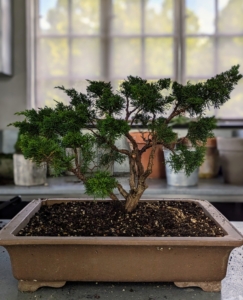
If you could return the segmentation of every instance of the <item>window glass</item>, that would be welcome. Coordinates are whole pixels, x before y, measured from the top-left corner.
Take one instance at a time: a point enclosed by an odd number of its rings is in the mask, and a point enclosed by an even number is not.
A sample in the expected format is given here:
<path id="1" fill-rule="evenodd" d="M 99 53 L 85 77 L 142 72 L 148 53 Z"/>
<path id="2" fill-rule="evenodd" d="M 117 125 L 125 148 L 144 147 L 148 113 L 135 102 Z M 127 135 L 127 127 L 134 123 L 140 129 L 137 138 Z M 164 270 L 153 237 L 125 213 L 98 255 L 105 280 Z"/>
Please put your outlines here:
<path id="1" fill-rule="evenodd" d="M 56 84 L 68 87 L 75 87 L 79 90 L 85 92 L 87 84 L 86 79 L 111 81 L 116 90 L 119 83 L 129 75 L 139 76 L 148 80 L 157 80 L 166 76 L 184 84 L 189 80 L 193 82 L 204 80 L 228 69 L 233 65 L 240 64 L 240 70 L 243 74 L 243 0 L 110 0 L 39 0 L 38 12 L 35 19 L 37 23 L 36 40 L 36 74 L 34 79 L 36 91 L 36 107 L 50 105 L 53 99 L 60 101 L 68 101 L 64 94 L 53 88 Z M 242 80 L 231 94 L 231 100 L 216 112 L 216 116 L 222 118 L 243 118 L 243 85 Z M 175 16 L 182 2 L 185 2 L 184 16 L 181 20 Z M 208 110 L 209 116 L 216 111 Z"/>
<path id="2" fill-rule="evenodd" d="M 37 63 L 39 76 L 44 77 L 48 77 L 52 76 L 56 77 L 61 76 L 67 76 L 68 72 L 68 55 L 69 51 L 68 44 L 68 40 L 65 38 L 44 38 L 39 40 L 39 51 L 37 59 Z"/>
<path id="3" fill-rule="evenodd" d="M 37 100 L 36 107 L 42 107 L 46 105 L 52 107 L 56 106 L 55 105 L 55 101 L 52 100 L 54 100 L 68 104 L 70 99 L 69 98 L 64 92 L 54 87 L 61 86 L 70 87 L 70 84 L 68 79 L 64 78 L 61 79 L 52 80 L 48 79 L 38 80 L 37 85 L 38 83 L 37 96 Z"/>
<path id="4" fill-rule="evenodd" d="M 213 41 L 211 38 L 205 37 L 197 37 L 195 38 L 187 38 L 186 41 L 186 77 L 195 76 L 212 76 L 214 71 L 214 56 Z"/>
<path id="5" fill-rule="evenodd" d="M 243 33 L 243 22 L 242 18 L 243 14 L 243 1 L 241 0 L 218 0 L 219 10 L 219 16 L 218 29 L 220 33 Z"/>
<path id="6" fill-rule="evenodd" d="M 149 77 L 154 76 L 159 78 L 162 76 L 166 76 L 170 77 L 173 76 L 173 38 L 168 37 L 166 38 L 146 38 L 145 41 L 145 71 L 146 77 Z"/>
<path id="7" fill-rule="evenodd" d="M 128 34 L 128 35 L 141 33 L 141 1 L 139 0 L 113 0 L 112 3 L 113 10 L 112 19 L 112 25 L 111 32 L 114 34 Z"/>
<path id="8" fill-rule="evenodd" d="M 174 27 L 173 18 L 174 20 L 173 10 L 174 6 L 173 5 L 173 0 L 148 0 L 145 4 L 145 33 L 150 34 L 172 34 L 173 32 Z"/>
<path id="9" fill-rule="evenodd" d="M 76 34 L 84 34 L 86 35 L 99 34 L 100 28 L 100 0 L 72 0 L 71 4 L 72 6 L 71 16 L 72 24 L 72 32 Z"/>
<path id="10" fill-rule="evenodd" d="M 68 0 L 64 0 L 60 1 L 56 0 L 40 0 L 39 3 L 39 30 L 41 34 L 66 34 L 68 31 Z"/>
<path id="11" fill-rule="evenodd" d="M 186 32 L 187 34 L 191 33 L 193 34 L 198 33 L 202 33 L 211 34 L 215 32 L 215 1 L 213 0 L 186 0 Z"/>
<path id="12" fill-rule="evenodd" d="M 234 38 L 228 37 L 221 37 L 220 39 L 219 37 L 218 57 L 219 61 L 218 62 L 218 72 L 222 72 L 228 69 L 233 65 L 240 64 L 240 70 L 242 74 L 243 72 L 243 37 L 232 37 Z"/>
<path id="13" fill-rule="evenodd" d="M 137 38 L 131 38 L 127 39 L 121 38 L 114 38 L 112 44 L 111 75 L 113 77 L 125 77 L 129 75 L 141 75 L 141 40 Z"/>
<path id="14" fill-rule="evenodd" d="M 86 78 L 92 77 L 92 78 L 101 76 L 100 53 L 100 38 L 83 38 L 78 39 L 74 38 L 72 41 L 72 50 L 71 55 L 72 53 L 71 65 L 72 75 L 76 77 Z"/>

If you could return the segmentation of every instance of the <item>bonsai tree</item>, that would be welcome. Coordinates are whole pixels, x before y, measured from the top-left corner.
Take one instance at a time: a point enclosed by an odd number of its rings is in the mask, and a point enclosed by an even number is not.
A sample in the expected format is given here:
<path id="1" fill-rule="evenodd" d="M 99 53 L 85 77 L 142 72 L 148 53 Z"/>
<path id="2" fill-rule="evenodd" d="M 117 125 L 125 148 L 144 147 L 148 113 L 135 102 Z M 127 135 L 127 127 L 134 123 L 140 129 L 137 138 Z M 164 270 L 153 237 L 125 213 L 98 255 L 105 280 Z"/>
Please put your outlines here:
<path id="1" fill-rule="evenodd" d="M 206 139 L 213 136 L 213 130 L 216 124 L 214 117 L 207 117 L 204 112 L 210 107 L 218 108 L 230 98 L 230 94 L 234 87 L 243 76 L 239 73 L 239 64 L 226 71 L 202 83 L 193 84 L 189 82 L 185 85 L 174 82 L 169 79 L 161 79 L 156 82 L 149 82 L 139 77 L 130 76 L 121 83 L 119 91 L 114 91 L 110 83 L 88 80 L 87 94 L 80 93 L 73 88 L 67 89 L 62 86 L 56 87 L 70 96 L 70 103 L 66 105 L 57 101 L 54 108 L 49 107 L 27 110 L 15 114 L 25 116 L 25 120 L 9 124 L 19 128 L 21 136 L 21 148 L 25 157 L 38 163 L 47 162 L 53 169 L 56 175 L 66 170 L 74 173 L 85 185 L 87 194 L 103 198 L 108 196 L 115 201 L 119 200 L 113 189 L 117 188 L 124 200 L 125 211 L 130 212 L 134 210 L 144 192 L 148 187 L 146 180 L 152 171 L 155 151 L 159 145 L 172 151 L 169 162 L 175 171 L 183 169 L 188 175 L 203 162 Z M 101 167 L 115 161 L 122 163 L 127 156 L 130 168 L 129 181 L 130 190 L 126 190 L 110 173 Z M 170 124 L 175 117 L 186 115 L 194 119 L 188 126 L 187 136 L 176 141 L 176 151 L 172 145 L 178 137 Z M 137 124 L 146 128 L 149 134 L 146 138 L 142 135 L 146 144 L 141 150 L 129 132 Z M 130 150 L 119 148 L 115 142 L 124 136 L 132 146 Z M 141 162 L 141 157 L 150 147 L 151 149 L 148 165 L 144 168 Z M 96 148 L 103 151 L 100 160 L 96 159 Z M 73 155 L 67 155 L 66 148 L 73 148 Z M 193 151 L 184 143 L 185 139 L 190 141 Z M 163 90 L 169 90 L 169 95 L 163 96 Z"/>

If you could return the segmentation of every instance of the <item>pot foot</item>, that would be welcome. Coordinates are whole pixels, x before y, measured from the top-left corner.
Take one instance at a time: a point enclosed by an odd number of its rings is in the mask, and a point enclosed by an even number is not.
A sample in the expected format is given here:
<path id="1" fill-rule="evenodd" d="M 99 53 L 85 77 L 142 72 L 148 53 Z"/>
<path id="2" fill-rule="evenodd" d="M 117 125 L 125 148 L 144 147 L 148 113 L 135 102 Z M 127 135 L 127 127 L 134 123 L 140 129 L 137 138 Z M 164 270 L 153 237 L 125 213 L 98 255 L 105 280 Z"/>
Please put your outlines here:
<path id="1" fill-rule="evenodd" d="M 66 283 L 66 281 L 46 281 L 31 281 L 19 280 L 18 283 L 18 287 L 19 291 L 24 292 L 34 292 L 41 287 L 51 287 L 58 288 L 63 287 Z"/>
<path id="2" fill-rule="evenodd" d="M 187 287 L 191 287 L 195 286 L 196 287 L 200 287 L 203 291 L 210 292 L 219 292 L 221 289 L 221 282 L 219 281 L 211 281 L 207 282 L 174 282 L 174 284 L 178 287 L 183 288 Z"/>

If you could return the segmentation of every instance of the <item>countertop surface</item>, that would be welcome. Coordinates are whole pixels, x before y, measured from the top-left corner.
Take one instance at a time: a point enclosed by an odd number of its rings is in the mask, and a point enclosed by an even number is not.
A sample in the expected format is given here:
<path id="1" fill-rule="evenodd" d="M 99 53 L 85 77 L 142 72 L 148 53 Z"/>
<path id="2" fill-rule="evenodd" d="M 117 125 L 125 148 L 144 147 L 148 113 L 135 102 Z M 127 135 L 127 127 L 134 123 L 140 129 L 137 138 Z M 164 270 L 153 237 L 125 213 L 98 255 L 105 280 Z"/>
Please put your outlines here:
<path id="1" fill-rule="evenodd" d="M 222 177 L 211 179 L 199 179 L 198 185 L 189 187 L 176 187 L 167 185 L 166 179 L 148 179 L 147 182 L 149 187 L 144 193 L 143 198 L 188 198 L 205 199 L 209 201 L 220 202 L 243 202 L 243 186 L 240 186 L 225 184 Z M 45 185 L 41 186 L 33 186 L 29 187 L 21 186 L 17 186 L 13 184 L 7 185 L 0 185 L 0 201 L 4 201 L 9 200 L 11 196 L 21 195 L 23 200 L 28 201 L 37 198 L 62 197 L 70 197 L 87 198 L 85 191 L 84 185 L 73 176 L 65 176 L 63 177 L 48 177 Z M 128 177 L 124 176 L 122 177 L 116 177 L 124 187 L 129 191 Z M 118 195 L 118 191 L 114 192 Z"/>

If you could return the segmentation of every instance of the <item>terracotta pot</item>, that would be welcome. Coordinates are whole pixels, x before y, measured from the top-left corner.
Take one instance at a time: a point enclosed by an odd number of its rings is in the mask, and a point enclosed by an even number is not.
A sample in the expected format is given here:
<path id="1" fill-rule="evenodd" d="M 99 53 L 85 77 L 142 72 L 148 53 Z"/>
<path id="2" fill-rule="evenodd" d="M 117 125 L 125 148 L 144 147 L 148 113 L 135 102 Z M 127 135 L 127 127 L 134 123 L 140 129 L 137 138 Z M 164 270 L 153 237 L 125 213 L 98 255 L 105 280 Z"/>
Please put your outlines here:
<path id="1" fill-rule="evenodd" d="M 165 163 L 163 150 L 161 145 L 158 145 L 156 149 L 153 163 L 153 167 L 152 172 L 149 176 L 148 178 L 165 178 Z M 137 143 L 139 149 L 142 149 L 145 144 L 145 143 L 140 132 L 130 132 L 130 133 Z M 142 155 L 142 159 L 141 157 L 143 168 L 147 168 L 148 163 L 150 154 L 151 153 L 151 149 L 152 148 L 148 149 Z M 145 138 L 148 138 L 148 132 L 145 132 L 144 135 Z"/>
<path id="2" fill-rule="evenodd" d="M 172 237 L 91 237 L 23 237 L 15 235 L 28 223 L 28 220 L 37 212 L 42 205 L 51 205 L 62 202 L 73 201 L 85 201 L 80 199 L 57 199 L 41 200 L 33 200 L 28 205 L 0 231 L 0 245 L 5 247 L 10 255 L 13 275 L 19 282 L 19 291 L 36 291 L 40 286 L 62 287 L 67 281 L 146 282 L 174 282 L 178 286 L 198 286 L 207 291 L 213 291 L 220 290 L 220 282 L 225 276 L 229 254 L 234 248 L 243 245 L 243 237 L 227 220 L 227 219 L 206 200 L 191 200 L 172 199 L 163 201 L 193 201 L 203 208 L 206 214 L 222 227 L 225 237 Z"/>
<path id="3" fill-rule="evenodd" d="M 223 176 L 225 183 L 228 183 L 238 185 L 243 185 L 243 178 L 242 174 L 243 170 L 243 138 L 228 138 L 218 137 L 217 140 L 218 147 L 220 155 L 220 161 L 222 169 Z"/>
<path id="4" fill-rule="evenodd" d="M 199 171 L 199 178 L 213 178 L 217 176 L 219 172 L 220 163 L 219 160 L 219 153 L 217 147 L 217 142 L 216 138 L 209 138 L 207 139 L 206 148 L 205 159 L 202 165 L 200 166 Z"/>

